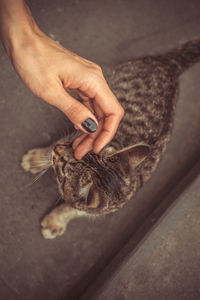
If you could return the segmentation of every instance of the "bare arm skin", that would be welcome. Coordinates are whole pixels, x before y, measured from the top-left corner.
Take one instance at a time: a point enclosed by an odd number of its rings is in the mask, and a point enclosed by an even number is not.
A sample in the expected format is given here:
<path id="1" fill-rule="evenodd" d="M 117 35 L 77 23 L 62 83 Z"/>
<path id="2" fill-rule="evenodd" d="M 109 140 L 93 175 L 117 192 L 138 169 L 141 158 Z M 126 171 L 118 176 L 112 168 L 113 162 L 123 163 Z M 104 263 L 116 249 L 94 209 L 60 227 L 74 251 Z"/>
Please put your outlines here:
<path id="1" fill-rule="evenodd" d="M 23 0 L 0 0 L 0 37 L 6 51 L 16 71 L 26 85 L 34 94 L 50 104 L 55 106 L 65 113 L 68 118 L 73 122 L 76 128 L 83 131 L 82 135 L 75 140 L 73 144 L 74 154 L 77 159 L 81 159 L 88 151 L 92 150 L 97 153 L 107 144 L 111 141 L 115 134 L 121 119 L 124 113 L 123 109 L 109 88 L 104 78 L 101 68 L 96 64 L 76 55 L 55 42 L 42 32 L 35 22 L 31 14 L 29 9 Z M 67 93 L 66 88 L 74 90 L 80 95 L 84 102 L 83 105 Z"/>

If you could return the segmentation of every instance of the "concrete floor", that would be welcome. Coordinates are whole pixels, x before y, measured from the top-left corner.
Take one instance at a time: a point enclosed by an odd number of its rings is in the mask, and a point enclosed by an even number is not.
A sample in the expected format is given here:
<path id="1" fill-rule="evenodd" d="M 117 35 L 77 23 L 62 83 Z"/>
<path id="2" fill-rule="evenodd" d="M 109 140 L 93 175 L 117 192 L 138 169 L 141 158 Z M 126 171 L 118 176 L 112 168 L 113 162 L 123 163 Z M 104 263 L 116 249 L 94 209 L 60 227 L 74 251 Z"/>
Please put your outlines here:
<path id="1" fill-rule="evenodd" d="M 66 126 L 65 118 L 61 112 L 33 96 L 16 75 L 2 48 L 0 48 L 0 116 L 1 133 L 0 162 L 1 166 L 0 189 L 1 206 L 0 215 L 0 299 L 10 300 L 15 299 L 25 300 L 42 299 L 54 300 L 69 299 L 77 299 L 91 286 L 93 281 L 109 263 L 111 259 L 135 233 L 140 226 L 171 188 L 177 184 L 199 158 L 200 150 L 199 130 L 200 92 L 199 80 L 200 76 L 200 65 L 199 63 L 182 75 L 180 82 L 180 97 L 177 108 L 173 133 L 171 141 L 159 167 L 148 184 L 141 191 L 134 200 L 129 202 L 120 212 L 94 221 L 82 219 L 71 222 L 67 233 L 58 239 L 50 241 L 44 240 L 41 235 L 39 223 L 44 214 L 54 204 L 58 197 L 58 193 L 52 172 L 47 173 L 35 184 L 27 186 L 34 177 L 23 172 L 20 166 L 20 159 L 27 150 L 33 147 L 47 145 L 61 135 Z M 29 0 L 28 3 L 37 22 L 44 31 L 67 48 L 84 57 L 103 65 L 114 64 L 132 57 L 167 51 L 181 41 L 200 36 L 200 2 L 196 0 L 162 0 L 148 1 L 114 0 L 104 1 L 83 0 L 65 1 Z"/>
<path id="2" fill-rule="evenodd" d="M 104 283 L 100 289 L 96 282 L 88 289 L 82 300 L 90 299 L 101 300 L 108 300 L 112 299 L 121 300 L 127 300 L 131 299 L 138 300 L 153 300 L 157 299 L 168 300 L 195 300 L 200 299 L 200 277 L 199 273 L 200 267 L 200 241 L 198 237 L 200 229 L 200 207 L 199 203 L 200 183 L 200 160 L 196 165 L 182 181 L 163 201 L 172 198 L 176 195 L 176 200 L 153 227 L 152 229 L 138 245 L 134 247 L 135 235 L 130 240 L 106 268 L 98 279 L 103 278 Z M 145 221 L 146 225 L 151 225 L 151 219 Z M 178 195 L 177 193 L 184 187 L 188 187 Z M 154 219 L 160 209 L 158 208 L 153 217 Z M 113 269 L 114 264 L 119 267 Z M 105 279 L 107 274 L 109 275 L 106 281 Z M 91 296 L 92 291 L 94 293 L 92 299 Z"/>

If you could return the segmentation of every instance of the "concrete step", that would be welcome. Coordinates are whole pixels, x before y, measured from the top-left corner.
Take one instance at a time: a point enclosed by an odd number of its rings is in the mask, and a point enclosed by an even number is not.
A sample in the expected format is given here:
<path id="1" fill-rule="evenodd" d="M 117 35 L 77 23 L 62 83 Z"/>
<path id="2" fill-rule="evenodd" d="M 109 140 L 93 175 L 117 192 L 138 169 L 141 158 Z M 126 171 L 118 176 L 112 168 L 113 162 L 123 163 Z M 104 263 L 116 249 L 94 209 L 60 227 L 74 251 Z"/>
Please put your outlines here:
<path id="1" fill-rule="evenodd" d="M 199 238 L 200 226 L 200 205 L 199 201 L 200 189 L 200 160 L 196 165 L 184 178 L 166 197 L 159 206 L 145 222 L 141 228 L 117 254 L 103 271 L 96 281 L 92 283 L 90 287 L 80 299 L 111 300 L 109 299 L 124 300 L 145 300 L 164 299 L 169 300 L 182 299 L 195 300 L 200 298 L 200 277 L 199 273 L 200 265 L 200 242 Z M 172 202 L 168 209 L 162 214 L 165 204 Z"/>

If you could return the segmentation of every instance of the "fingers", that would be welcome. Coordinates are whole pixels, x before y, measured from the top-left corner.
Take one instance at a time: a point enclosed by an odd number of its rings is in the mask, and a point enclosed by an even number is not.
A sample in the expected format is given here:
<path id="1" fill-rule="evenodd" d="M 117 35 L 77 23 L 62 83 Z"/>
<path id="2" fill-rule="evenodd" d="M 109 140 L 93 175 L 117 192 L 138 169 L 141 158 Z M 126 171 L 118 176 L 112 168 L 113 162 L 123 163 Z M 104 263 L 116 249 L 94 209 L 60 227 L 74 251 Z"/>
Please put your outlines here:
<path id="1" fill-rule="evenodd" d="M 75 150 L 74 155 L 77 159 L 81 159 L 86 153 L 93 149 L 94 152 L 97 153 L 111 141 L 114 137 L 122 117 L 124 113 L 123 109 L 107 85 L 105 81 L 104 82 L 96 86 L 96 90 L 94 94 L 94 98 L 90 99 L 92 92 L 88 93 L 88 90 L 81 91 L 80 88 L 78 92 L 85 104 L 82 104 L 66 93 L 64 89 L 62 88 L 61 92 L 58 94 L 60 101 L 57 100 L 56 106 L 65 113 L 74 124 L 76 128 L 80 129 L 85 133 L 89 133 L 89 135 L 82 135 L 75 141 L 73 145 L 73 149 Z M 98 125 L 98 131 L 97 128 L 97 123 Z"/>
<path id="2" fill-rule="evenodd" d="M 21 47 L 19 52 L 15 48 L 15 57 L 12 56 L 14 66 L 20 76 L 33 93 L 50 104 L 55 106 L 67 115 L 68 118 L 73 122 L 75 127 L 83 131 L 86 135 L 81 137 L 74 143 L 75 151 L 75 155 L 79 158 L 92 149 L 98 153 L 105 145 L 111 141 L 115 134 L 120 121 L 123 115 L 123 109 L 109 88 L 104 78 L 100 67 L 97 65 L 72 53 L 48 38 L 44 34 L 40 35 L 38 34 L 33 36 L 33 42 L 28 44 L 25 50 Z M 76 100 L 66 92 L 65 88 L 79 90 L 80 95 L 84 102 L 83 104 Z"/>
<path id="3" fill-rule="evenodd" d="M 118 126 L 118 124 L 116 124 L 116 128 L 113 129 L 113 133 L 110 129 L 110 122 L 112 122 L 112 117 L 114 116 L 109 116 L 109 117 L 99 122 L 99 126 L 98 131 L 93 134 L 83 134 L 76 139 L 73 144 L 74 154 L 74 155 L 77 159 L 81 159 L 85 154 L 93 149 L 94 152 L 97 153 L 105 146 L 110 142 L 114 136 Z"/>
<path id="4" fill-rule="evenodd" d="M 100 132 L 101 132 L 102 124 L 103 123 L 102 120 L 101 120 L 98 125 L 98 129 L 95 133 L 91 134 L 84 134 L 84 133 L 77 138 L 75 140 L 73 144 L 74 154 L 75 158 L 80 159 L 88 152 L 92 150 L 93 148 L 93 144 Z"/>
<path id="5" fill-rule="evenodd" d="M 108 114 L 107 116 L 103 116 L 102 113 L 102 111 L 100 105 L 96 104 L 95 107 L 95 111 L 98 113 L 96 114 L 101 116 L 101 120 L 99 121 L 101 129 L 100 133 L 99 134 L 94 142 L 93 147 L 94 152 L 97 153 L 102 150 L 102 148 L 106 146 L 113 138 L 114 137 L 118 127 L 121 120 L 123 111 L 120 110 L 120 106 L 118 109 L 118 102 L 115 104 L 117 104 L 115 107 L 113 104 L 113 108 L 112 113 Z"/>
<path id="6" fill-rule="evenodd" d="M 107 144 L 111 141 L 115 134 L 119 124 L 124 114 L 124 110 L 110 89 L 104 77 L 100 67 L 90 62 L 86 67 L 84 63 L 84 67 L 80 72 L 75 72 L 76 84 L 74 80 L 70 82 L 63 79 L 68 77 L 66 73 L 62 73 L 62 83 L 69 88 L 76 89 L 78 93 L 84 102 L 84 106 L 88 107 L 91 113 L 94 113 L 98 122 L 103 119 L 103 125 L 100 132 L 98 129 L 98 135 L 85 137 L 80 141 L 74 144 L 76 145 L 75 151 L 76 157 L 80 157 L 87 152 L 92 149 L 97 153 Z"/>
<path id="7" fill-rule="evenodd" d="M 43 98 L 49 103 L 56 106 L 58 108 L 69 118 L 74 125 L 75 125 L 76 129 L 79 129 L 86 133 L 92 133 L 96 131 L 98 127 L 98 122 L 94 114 L 84 105 L 67 93 L 63 87 L 62 86 L 58 86 L 54 91 L 50 90 Z"/>
<path id="8" fill-rule="evenodd" d="M 105 115 L 102 110 L 101 105 L 95 104 L 97 103 L 94 104 L 95 112 L 96 113 L 99 124 L 99 128 L 100 126 L 101 130 L 96 138 L 93 145 L 93 151 L 97 153 L 112 140 L 115 135 L 116 132 L 124 112 L 121 106 L 117 101 L 115 105 L 113 105 L 113 108 L 110 114 Z"/>
<path id="9" fill-rule="evenodd" d="M 81 159 L 86 153 L 93 149 L 93 144 L 95 140 L 98 136 L 102 129 L 103 121 L 103 112 L 99 109 L 97 104 L 96 104 L 91 100 L 88 100 L 84 101 L 84 105 L 85 105 L 91 110 L 89 111 L 93 111 L 98 120 L 98 130 L 94 133 L 89 135 L 85 134 L 83 134 L 76 139 L 73 144 L 73 149 L 75 150 L 74 154 L 77 159 Z"/>
<path id="10" fill-rule="evenodd" d="M 74 150 L 78 147 L 79 143 L 80 145 L 81 143 L 87 136 L 87 134 L 83 133 L 75 139 L 72 145 L 73 150 Z"/>
<path id="11" fill-rule="evenodd" d="M 81 159 L 86 154 L 93 149 L 93 143 L 94 139 L 91 135 L 87 135 L 87 136 L 83 138 L 76 149 L 75 148 L 74 155 L 76 159 Z"/>
<path id="12" fill-rule="evenodd" d="M 106 86 L 106 94 L 111 95 L 111 100 L 105 101 L 105 96 L 103 92 L 101 95 L 97 93 L 93 100 L 88 100 L 89 98 L 87 96 L 83 95 L 79 92 L 79 94 L 82 98 L 84 100 L 84 104 L 95 114 L 99 123 L 98 126 L 98 130 L 95 134 L 87 135 L 82 135 L 76 139 L 73 145 L 73 149 L 76 150 L 74 154 L 77 159 L 81 159 L 87 152 L 93 149 L 94 152 L 97 153 L 112 140 L 116 132 L 124 112 L 122 108 L 110 90 L 109 93 Z"/>
<path id="13" fill-rule="evenodd" d="M 113 138 L 114 137 L 118 127 L 121 118 L 115 115 L 110 115 L 104 119 L 104 122 L 102 130 L 95 141 L 94 140 L 93 149 L 96 154 L 97 153 L 101 151 Z"/>
<path id="14" fill-rule="evenodd" d="M 116 132 L 120 122 L 124 114 L 124 110 L 108 86 L 102 74 L 102 78 L 96 83 L 95 87 L 92 91 L 88 90 L 84 90 L 84 94 L 88 95 L 89 98 L 93 92 L 94 96 L 92 100 L 92 107 L 94 111 L 98 121 L 103 119 L 103 125 L 101 131 L 94 141 L 93 148 L 94 152 L 98 153 L 102 148 L 112 140 Z M 82 97 L 84 100 L 83 96 Z"/>
<path id="15" fill-rule="evenodd" d="M 85 76 L 83 72 L 82 83 L 78 87 L 78 84 L 68 85 L 68 87 L 76 90 L 85 103 L 83 104 L 76 100 L 70 95 L 66 91 L 63 87 L 64 80 L 58 83 L 56 91 L 54 86 L 53 92 L 50 88 L 49 94 L 46 98 L 46 101 L 54 105 L 64 112 L 70 120 L 74 123 L 75 127 L 83 131 L 87 135 L 82 135 L 73 143 L 74 154 L 77 159 L 81 159 L 86 153 L 93 149 L 95 153 L 97 153 L 110 142 L 113 138 L 119 125 L 121 119 L 124 113 L 123 109 L 112 92 L 109 88 L 103 76 L 104 75 L 92 76 L 93 77 Z M 84 83 L 84 79 L 89 81 Z M 64 86 L 67 86 L 66 81 Z"/>

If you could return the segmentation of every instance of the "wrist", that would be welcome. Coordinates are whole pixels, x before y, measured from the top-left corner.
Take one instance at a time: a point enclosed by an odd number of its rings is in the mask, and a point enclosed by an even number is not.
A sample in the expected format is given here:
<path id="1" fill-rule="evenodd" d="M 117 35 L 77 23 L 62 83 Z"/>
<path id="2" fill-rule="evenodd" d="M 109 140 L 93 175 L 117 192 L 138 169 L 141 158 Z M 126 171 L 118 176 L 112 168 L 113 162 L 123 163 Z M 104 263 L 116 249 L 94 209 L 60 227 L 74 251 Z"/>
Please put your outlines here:
<path id="1" fill-rule="evenodd" d="M 11 57 L 13 49 L 29 42 L 35 34 L 39 33 L 40 31 L 38 27 L 33 18 L 29 9 L 26 5 L 23 0 L 0 0 L 0 37 L 4 47 L 9 57 Z"/>

